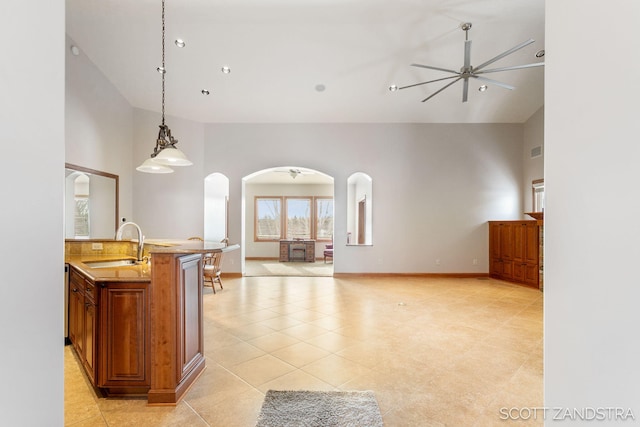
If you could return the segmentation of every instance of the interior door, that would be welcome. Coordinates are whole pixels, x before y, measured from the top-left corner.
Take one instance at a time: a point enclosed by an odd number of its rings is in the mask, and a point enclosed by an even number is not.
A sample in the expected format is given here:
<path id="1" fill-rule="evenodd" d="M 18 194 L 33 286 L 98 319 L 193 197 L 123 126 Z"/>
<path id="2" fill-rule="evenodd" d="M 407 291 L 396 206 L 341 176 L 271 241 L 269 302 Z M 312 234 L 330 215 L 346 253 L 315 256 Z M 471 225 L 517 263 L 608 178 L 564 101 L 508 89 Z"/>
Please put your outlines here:
<path id="1" fill-rule="evenodd" d="M 357 244 L 365 244 L 365 240 L 366 220 L 365 222 L 366 214 L 366 198 L 358 202 L 358 229 Z"/>

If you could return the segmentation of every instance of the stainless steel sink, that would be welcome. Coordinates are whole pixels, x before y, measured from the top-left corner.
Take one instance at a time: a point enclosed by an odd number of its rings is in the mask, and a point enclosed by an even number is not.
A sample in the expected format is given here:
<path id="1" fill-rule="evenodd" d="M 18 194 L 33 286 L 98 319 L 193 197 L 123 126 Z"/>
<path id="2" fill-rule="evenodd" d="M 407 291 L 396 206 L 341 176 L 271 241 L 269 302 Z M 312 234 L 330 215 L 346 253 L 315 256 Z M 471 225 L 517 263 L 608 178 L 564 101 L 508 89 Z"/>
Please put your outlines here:
<path id="1" fill-rule="evenodd" d="M 137 264 L 136 260 L 130 259 L 125 259 L 121 260 L 97 261 L 88 261 L 83 263 L 92 268 L 112 268 L 117 267 L 132 266 Z"/>

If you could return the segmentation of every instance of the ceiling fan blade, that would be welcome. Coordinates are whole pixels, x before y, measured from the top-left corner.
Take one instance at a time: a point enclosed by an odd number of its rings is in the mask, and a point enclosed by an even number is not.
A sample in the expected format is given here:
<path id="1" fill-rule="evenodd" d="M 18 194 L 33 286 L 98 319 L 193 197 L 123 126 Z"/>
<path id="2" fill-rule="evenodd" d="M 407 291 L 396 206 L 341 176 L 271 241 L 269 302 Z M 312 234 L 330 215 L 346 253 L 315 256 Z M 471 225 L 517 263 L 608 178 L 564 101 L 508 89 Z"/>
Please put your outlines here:
<path id="1" fill-rule="evenodd" d="M 475 75 L 472 75 L 473 77 L 490 84 L 502 87 L 509 90 L 513 90 L 516 88 L 515 87 L 498 81 Z"/>
<path id="2" fill-rule="evenodd" d="M 417 64 L 410 64 L 411 66 L 424 68 L 431 69 L 435 70 L 448 72 L 456 74 L 460 74 L 458 73 L 460 72 L 452 70 L 438 67 L 425 65 Z"/>
<path id="3" fill-rule="evenodd" d="M 471 51 L 471 40 L 467 40 L 465 41 L 464 54 L 464 69 L 468 69 L 470 67 L 471 63 L 471 57 L 470 59 Z"/>
<path id="4" fill-rule="evenodd" d="M 478 71 L 486 66 L 503 58 L 525 47 L 534 42 L 533 38 L 526 41 L 502 53 L 480 65 L 474 68 L 474 71 Z"/>
<path id="5" fill-rule="evenodd" d="M 474 73 L 479 74 L 497 72 L 513 70 L 531 68 L 535 67 L 544 66 L 544 62 L 540 62 L 538 63 L 534 63 L 522 65 L 506 67 L 484 70 L 477 72 L 474 69 Z"/>
<path id="6" fill-rule="evenodd" d="M 445 80 L 454 78 L 458 77 L 457 74 L 456 76 L 452 76 L 428 81 L 410 85 L 399 87 L 398 90 L 404 89 L 417 86 L 435 82 Z"/>
<path id="7" fill-rule="evenodd" d="M 428 97 L 421 101 L 422 102 L 424 102 L 428 100 L 441 92 L 458 81 L 462 79 L 462 77 L 458 77 L 457 79 L 452 82 L 449 83 Z"/>
<path id="8" fill-rule="evenodd" d="M 464 80 L 463 88 L 463 92 L 462 103 L 467 102 L 468 98 L 469 80 L 470 79 L 466 78 Z"/>

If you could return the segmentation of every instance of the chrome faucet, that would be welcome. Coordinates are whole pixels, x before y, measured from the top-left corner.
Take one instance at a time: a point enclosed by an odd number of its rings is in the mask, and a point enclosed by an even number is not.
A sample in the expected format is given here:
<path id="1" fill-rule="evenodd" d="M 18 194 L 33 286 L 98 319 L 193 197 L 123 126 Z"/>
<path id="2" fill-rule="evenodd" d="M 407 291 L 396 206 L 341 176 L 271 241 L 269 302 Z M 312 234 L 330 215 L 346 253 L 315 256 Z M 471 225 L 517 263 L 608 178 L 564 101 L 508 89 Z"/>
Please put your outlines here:
<path id="1" fill-rule="evenodd" d="M 119 227 L 116 233 L 115 240 L 122 240 L 123 229 L 127 226 L 130 225 L 136 228 L 138 236 L 137 261 L 142 263 L 143 259 L 144 237 L 142 233 L 141 229 L 136 223 L 132 222 L 125 222 Z"/>

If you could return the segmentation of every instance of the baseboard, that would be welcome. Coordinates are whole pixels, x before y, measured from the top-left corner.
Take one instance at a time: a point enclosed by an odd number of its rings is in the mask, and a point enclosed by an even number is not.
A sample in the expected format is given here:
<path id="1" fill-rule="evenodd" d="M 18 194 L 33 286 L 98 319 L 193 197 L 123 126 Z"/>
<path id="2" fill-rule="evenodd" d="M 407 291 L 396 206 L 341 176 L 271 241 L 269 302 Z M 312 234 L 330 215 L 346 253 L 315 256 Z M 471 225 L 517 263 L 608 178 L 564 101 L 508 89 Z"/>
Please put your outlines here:
<path id="1" fill-rule="evenodd" d="M 221 277 L 222 279 L 235 278 L 242 278 L 243 276 L 244 275 L 240 272 L 223 272 L 221 273 Z"/>
<path id="2" fill-rule="evenodd" d="M 254 261 L 277 261 L 280 259 L 277 257 L 245 257 L 245 260 Z"/>
<path id="3" fill-rule="evenodd" d="M 371 277 L 373 278 L 378 277 L 413 277 L 436 278 L 489 278 L 489 273 L 334 273 L 332 277 L 337 278 Z"/>

